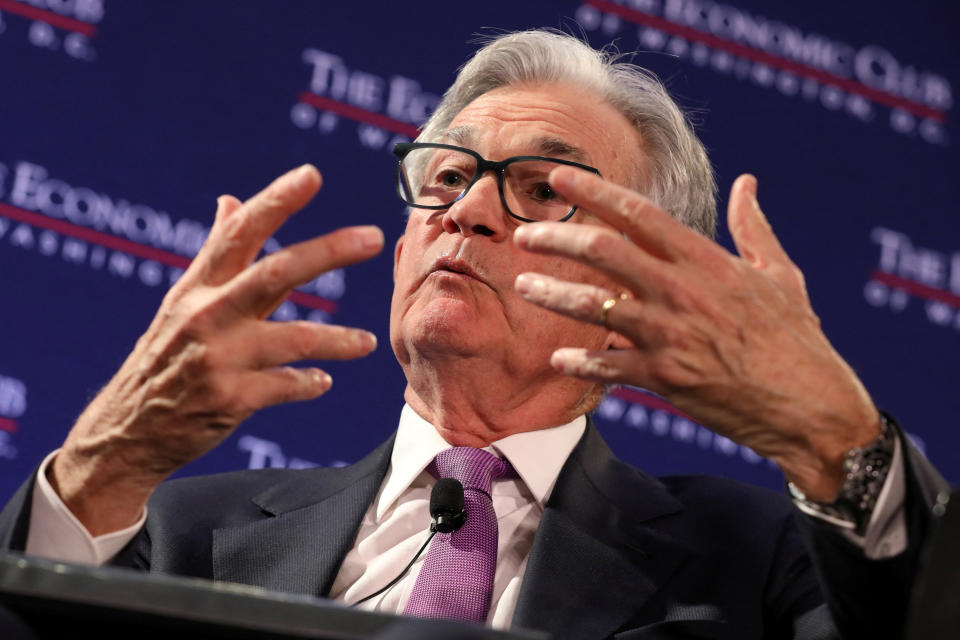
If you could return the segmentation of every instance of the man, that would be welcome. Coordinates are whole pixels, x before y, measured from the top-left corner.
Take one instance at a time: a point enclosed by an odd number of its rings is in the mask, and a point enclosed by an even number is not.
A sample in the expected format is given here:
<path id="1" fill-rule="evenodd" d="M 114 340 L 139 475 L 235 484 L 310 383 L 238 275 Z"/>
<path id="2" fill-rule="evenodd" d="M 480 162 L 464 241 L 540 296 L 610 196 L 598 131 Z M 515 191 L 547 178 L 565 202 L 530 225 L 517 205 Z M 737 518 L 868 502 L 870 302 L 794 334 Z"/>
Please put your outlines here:
<path id="1" fill-rule="evenodd" d="M 755 178 L 741 175 L 732 188 L 728 220 L 740 257 L 712 244 L 714 186 L 707 157 L 678 109 L 655 80 L 568 37 L 541 31 L 499 37 L 465 66 L 415 145 L 401 146 L 400 196 L 411 206 L 407 229 L 396 245 L 390 339 L 409 384 L 396 438 L 347 470 L 245 472 L 157 485 L 176 469 L 214 447 L 253 411 L 280 402 L 311 399 L 329 390 L 331 378 L 319 369 L 286 367 L 297 359 L 358 358 L 375 348 L 375 337 L 357 329 L 265 320 L 291 289 L 324 271 L 371 257 L 383 247 L 379 229 L 356 226 L 300 243 L 253 262 L 263 242 L 318 191 L 321 176 L 309 165 L 286 174 L 245 204 L 223 195 L 209 239 L 116 376 L 84 411 L 60 449 L 7 507 L 1 523 L 6 545 L 48 555 L 228 580 L 358 602 L 389 582 L 421 546 L 429 520 L 425 503 L 445 453 L 492 449 L 502 468 L 488 488 L 500 533 L 480 608 L 463 617 L 499 626 L 532 627 L 570 638 L 629 637 L 824 637 L 832 631 L 808 551 L 813 554 L 837 624 L 850 636 L 896 637 L 931 499 L 941 482 L 876 408 L 861 383 L 828 343 L 808 302 L 802 276 L 782 250 L 757 204 Z M 658 482 L 615 460 L 585 417 L 613 382 L 652 388 L 706 425 L 778 462 L 807 517 L 771 494 L 718 479 L 676 478 Z M 406 578 L 365 607 L 422 615 L 435 558 L 456 546 L 456 534 L 445 534 Z M 472 567 L 454 574 L 464 584 L 481 571 Z"/>

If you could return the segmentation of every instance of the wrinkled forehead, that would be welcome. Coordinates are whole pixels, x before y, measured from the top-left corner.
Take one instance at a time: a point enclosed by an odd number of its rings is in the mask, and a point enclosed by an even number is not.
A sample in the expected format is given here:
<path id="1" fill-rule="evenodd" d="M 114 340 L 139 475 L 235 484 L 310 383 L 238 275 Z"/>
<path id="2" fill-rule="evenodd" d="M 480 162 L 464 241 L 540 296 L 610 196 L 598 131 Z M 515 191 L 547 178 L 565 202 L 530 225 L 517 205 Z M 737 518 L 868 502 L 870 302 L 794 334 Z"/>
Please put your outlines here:
<path id="1" fill-rule="evenodd" d="M 535 127 L 531 127 L 529 135 L 521 136 L 515 146 L 525 155 L 556 157 L 590 165 L 592 161 L 589 152 L 570 142 L 557 136 L 540 134 L 534 131 Z M 479 139 L 483 137 L 483 132 L 475 125 L 457 125 L 449 128 L 441 134 L 439 142 L 460 146 L 476 150 L 480 143 Z M 488 158 L 492 160 L 499 160 L 502 158 Z"/>

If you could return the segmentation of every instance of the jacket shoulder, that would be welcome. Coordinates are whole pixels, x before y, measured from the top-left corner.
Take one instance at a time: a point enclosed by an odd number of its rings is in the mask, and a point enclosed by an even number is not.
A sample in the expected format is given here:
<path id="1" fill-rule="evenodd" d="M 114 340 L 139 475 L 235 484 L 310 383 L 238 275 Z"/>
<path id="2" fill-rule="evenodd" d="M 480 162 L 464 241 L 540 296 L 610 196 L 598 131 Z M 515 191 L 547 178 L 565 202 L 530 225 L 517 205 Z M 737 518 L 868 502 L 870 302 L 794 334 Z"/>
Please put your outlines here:
<path id="1" fill-rule="evenodd" d="M 285 486 L 292 491 L 306 491 L 310 487 L 324 486 L 338 468 L 315 468 L 310 469 L 264 469 L 235 471 L 169 480 L 158 486 L 148 503 L 148 526 L 152 529 L 162 526 L 165 530 L 179 525 L 195 529 L 211 529 L 239 524 L 264 517 L 266 513 L 257 497 Z"/>
<path id="2" fill-rule="evenodd" d="M 669 493 L 685 504 L 694 504 L 705 512 L 753 509 L 778 516 L 782 516 L 792 512 L 792 502 L 786 494 L 740 481 L 718 476 L 706 475 L 670 475 L 656 478 Z"/>
<path id="3" fill-rule="evenodd" d="M 717 545 L 742 544 L 744 540 L 758 541 L 762 537 L 779 535 L 783 528 L 795 528 L 796 509 L 786 495 L 769 489 L 722 477 L 706 475 L 659 476 L 659 481 L 667 492 L 684 506 L 683 512 L 696 519 L 696 530 L 712 543 Z"/>

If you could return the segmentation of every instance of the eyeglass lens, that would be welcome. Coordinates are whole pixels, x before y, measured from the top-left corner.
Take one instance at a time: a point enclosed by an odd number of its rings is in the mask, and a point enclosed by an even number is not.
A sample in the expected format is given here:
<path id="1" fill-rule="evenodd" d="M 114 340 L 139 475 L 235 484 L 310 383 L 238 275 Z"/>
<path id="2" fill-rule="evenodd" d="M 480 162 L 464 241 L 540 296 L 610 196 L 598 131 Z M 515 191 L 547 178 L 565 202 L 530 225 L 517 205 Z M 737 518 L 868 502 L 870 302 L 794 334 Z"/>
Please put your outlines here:
<path id="1" fill-rule="evenodd" d="M 429 147 L 413 149 L 401 163 L 400 191 L 403 198 L 408 204 L 424 206 L 439 206 L 452 204 L 468 187 L 474 178 L 477 167 L 477 159 L 466 153 L 451 149 Z M 515 216 L 531 220 L 561 220 L 569 214 L 573 205 L 550 187 L 547 180 L 548 175 L 559 163 L 546 160 L 516 160 L 506 166 L 503 179 L 503 197 L 509 212 Z"/>

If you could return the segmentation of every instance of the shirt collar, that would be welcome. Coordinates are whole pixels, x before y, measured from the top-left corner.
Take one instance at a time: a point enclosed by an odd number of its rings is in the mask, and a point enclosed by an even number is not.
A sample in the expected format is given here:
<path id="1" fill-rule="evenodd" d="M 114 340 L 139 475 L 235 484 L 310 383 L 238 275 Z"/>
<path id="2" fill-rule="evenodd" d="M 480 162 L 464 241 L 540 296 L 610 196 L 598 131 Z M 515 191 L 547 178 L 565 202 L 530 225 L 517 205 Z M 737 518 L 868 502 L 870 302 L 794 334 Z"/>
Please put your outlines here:
<path id="1" fill-rule="evenodd" d="M 580 416 L 564 425 L 515 434 L 494 442 L 487 450 L 507 459 L 542 508 L 549 498 L 561 469 L 584 432 L 586 425 L 586 416 Z M 404 404 L 391 457 L 391 466 L 377 505 L 376 516 L 378 522 L 395 502 L 427 467 L 438 453 L 451 447 L 430 423 L 417 414 L 410 406 Z"/>

